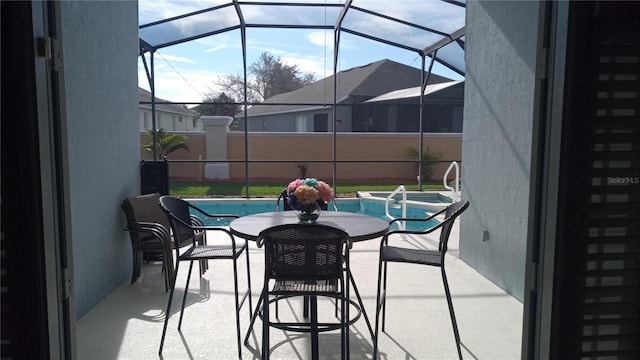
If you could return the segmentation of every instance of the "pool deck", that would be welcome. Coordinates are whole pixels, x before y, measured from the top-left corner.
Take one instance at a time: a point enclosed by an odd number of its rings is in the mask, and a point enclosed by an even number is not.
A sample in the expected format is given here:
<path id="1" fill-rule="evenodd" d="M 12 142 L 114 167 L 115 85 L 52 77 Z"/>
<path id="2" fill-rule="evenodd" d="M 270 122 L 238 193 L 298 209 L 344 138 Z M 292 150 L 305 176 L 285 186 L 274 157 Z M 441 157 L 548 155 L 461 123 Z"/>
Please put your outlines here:
<path id="1" fill-rule="evenodd" d="M 140 279 L 132 285 L 126 280 L 77 323 L 77 359 L 227 359 L 238 358 L 235 336 L 235 324 L 233 306 L 232 269 L 229 262 L 210 262 L 210 268 L 200 281 L 195 268 L 190 284 L 181 333 L 177 329 L 179 309 L 187 273 L 187 266 L 180 267 L 163 355 L 159 358 L 158 351 L 168 295 L 164 290 L 160 263 L 144 264 Z M 394 264 L 389 271 L 389 289 L 386 333 L 381 333 L 379 344 L 382 359 L 457 359 L 457 354 L 439 269 L 407 264 Z M 462 343 L 464 359 L 520 359 L 523 305 L 496 286 L 458 258 L 457 223 L 452 233 L 446 267 Z M 355 243 L 351 255 L 351 267 L 366 309 L 372 318 L 375 310 L 379 240 Z M 308 334 L 291 333 L 271 329 L 272 359 L 310 359 Z M 351 359 L 372 359 L 372 340 L 362 317 L 350 329 Z M 261 249 L 249 243 L 254 307 L 258 298 L 262 282 L 263 257 Z M 319 336 L 321 359 L 339 359 L 339 332 L 327 332 Z M 259 319 L 247 346 L 242 347 L 243 359 L 260 359 L 261 324 Z M 279 307 L 282 316 L 299 314 L 300 304 L 293 303 Z M 325 302 L 321 307 L 322 316 L 332 316 L 333 305 Z M 242 334 L 248 330 L 248 311 L 243 311 L 241 319 Z M 246 280 L 244 258 L 239 266 L 241 285 Z M 427 244 L 437 245 L 437 233 L 425 238 Z M 415 242 L 412 234 L 406 241 Z"/>

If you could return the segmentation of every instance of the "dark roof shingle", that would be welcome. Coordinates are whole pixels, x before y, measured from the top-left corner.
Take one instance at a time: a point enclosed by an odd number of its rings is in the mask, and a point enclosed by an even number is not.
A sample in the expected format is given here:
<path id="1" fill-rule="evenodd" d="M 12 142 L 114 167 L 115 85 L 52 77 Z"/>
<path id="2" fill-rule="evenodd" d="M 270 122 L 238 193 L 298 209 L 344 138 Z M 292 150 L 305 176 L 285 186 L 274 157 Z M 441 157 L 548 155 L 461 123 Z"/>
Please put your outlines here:
<path id="1" fill-rule="evenodd" d="M 337 82 L 337 102 L 342 103 L 346 100 L 360 102 L 391 91 L 413 87 L 420 85 L 420 69 L 385 59 L 370 64 L 341 71 L 336 74 Z M 290 92 L 277 95 L 265 100 L 265 104 L 276 104 L 281 103 L 300 104 L 302 105 L 255 105 L 248 109 L 248 115 L 253 116 L 263 114 L 293 111 L 316 106 L 307 104 L 333 104 L 333 75 L 304 87 Z M 429 84 L 444 82 L 451 80 L 432 73 L 429 78 Z"/>

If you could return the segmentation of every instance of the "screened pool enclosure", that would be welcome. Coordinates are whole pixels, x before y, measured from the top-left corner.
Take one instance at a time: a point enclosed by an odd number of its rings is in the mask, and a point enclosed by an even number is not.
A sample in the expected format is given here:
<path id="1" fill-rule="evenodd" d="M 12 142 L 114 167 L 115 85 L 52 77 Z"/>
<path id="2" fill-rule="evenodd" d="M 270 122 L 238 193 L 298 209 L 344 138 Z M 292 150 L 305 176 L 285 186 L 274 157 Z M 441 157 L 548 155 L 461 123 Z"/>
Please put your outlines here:
<path id="1" fill-rule="evenodd" d="M 301 159 L 307 163 L 322 163 L 332 168 L 332 181 L 335 187 L 341 180 L 338 164 L 403 162 L 416 167 L 416 175 L 428 145 L 424 143 L 424 133 L 433 131 L 462 133 L 462 102 L 464 81 L 465 2 L 452 0 L 413 0 L 397 2 L 373 0 L 332 1 L 212 1 L 207 8 L 201 2 L 178 2 L 180 7 L 154 13 L 154 2 L 140 3 L 141 24 L 139 28 L 140 57 L 151 94 L 151 128 L 154 134 L 158 128 L 156 110 L 162 92 L 158 64 L 166 68 L 167 60 L 159 53 L 170 49 L 176 55 L 196 44 L 207 44 L 211 62 L 203 66 L 203 71 L 220 74 L 222 66 L 245 83 L 240 97 L 228 102 L 207 102 L 216 105 L 235 105 L 242 109 L 235 117 L 244 139 L 244 156 L 224 159 L 169 160 L 169 164 L 179 162 L 244 164 L 244 178 L 248 189 L 253 176 L 251 166 L 262 163 L 300 163 L 300 158 L 262 158 L 251 155 L 251 145 L 256 132 L 268 131 L 278 122 L 290 121 L 293 132 L 325 132 L 328 137 L 322 156 L 311 159 Z M 278 55 L 301 37 L 316 40 L 319 45 L 313 53 L 297 55 L 322 64 L 322 71 L 315 74 L 319 80 L 302 91 L 257 100 L 249 96 L 247 87 L 251 79 L 250 66 L 259 53 L 269 51 Z M 338 137 L 351 132 L 412 132 L 411 146 L 418 150 L 413 158 L 382 158 L 354 159 L 338 147 Z M 391 80 L 372 81 L 366 77 L 379 76 L 366 71 L 380 63 L 391 64 L 404 72 L 389 75 Z M 217 56 L 215 49 L 224 46 L 235 49 L 234 58 Z M 203 104 L 203 98 L 188 101 L 172 102 L 190 106 Z M 268 36 L 275 40 L 270 43 L 257 43 L 257 36 Z M 282 34 L 292 43 L 275 44 Z M 255 121 L 261 121 L 262 128 L 256 131 Z M 446 163 L 462 159 L 439 159 Z M 417 177 L 420 188 L 424 179 Z M 361 78 L 353 77 L 361 70 Z M 159 160 L 155 150 L 153 160 Z"/>

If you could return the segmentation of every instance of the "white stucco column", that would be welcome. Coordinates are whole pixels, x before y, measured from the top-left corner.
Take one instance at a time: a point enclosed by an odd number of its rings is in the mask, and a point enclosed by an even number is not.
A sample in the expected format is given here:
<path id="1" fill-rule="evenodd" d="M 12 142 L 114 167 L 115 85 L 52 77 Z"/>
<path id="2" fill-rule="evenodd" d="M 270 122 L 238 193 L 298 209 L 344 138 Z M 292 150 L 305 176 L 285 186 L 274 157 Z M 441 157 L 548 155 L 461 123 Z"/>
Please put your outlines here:
<path id="1" fill-rule="evenodd" d="M 227 160 L 227 133 L 233 118 L 228 116 L 202 116 L 200 119 L 202 122 L 204 130 L 206 134 L 206 160 Z M 228 163 L 207 163 L 205 166 L 205 179 L 229 179 L 229 167 Z"/>

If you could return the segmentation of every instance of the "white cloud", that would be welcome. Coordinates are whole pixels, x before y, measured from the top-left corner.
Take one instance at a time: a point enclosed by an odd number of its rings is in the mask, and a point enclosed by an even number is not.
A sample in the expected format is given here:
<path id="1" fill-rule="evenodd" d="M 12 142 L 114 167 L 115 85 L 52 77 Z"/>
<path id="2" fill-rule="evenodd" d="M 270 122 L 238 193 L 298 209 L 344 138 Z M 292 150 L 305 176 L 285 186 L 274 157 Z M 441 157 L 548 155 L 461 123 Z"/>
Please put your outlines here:
<path id="1" fill-rule="evenodd" d="M 227 45 L 223 44 L 215 46 L 206 49 L 205 52 L 213 52 L 227 48 Z"/>
<path id="2" fill-rule="evenodd" d="M 159 51 L 155 53 L 161 58 L 167 61 L 186 63 L 195 64 L 196 62 L 190 58 L 179 56 L 168 54 L 160 53 Z"/>
<path id="3" fill-rule="evenodd" d="M 194 47 L 196 47 L 204 53 L 210 53 L 228 49 L 239 49 L 241 46 L 239 32 L 231 31 L 233 32 L 229 32 L 197 39 L 192 42 Z"/>
<path id="4" fill-rule="evenodd" d="M 334 35 L 333 31 L 313 31 L 307 35 L 308 40 L 313 44 L 319 46 L 324 47 L 333 48 L 334 39 Z"/>
<path id="5" fill-rule="evenodd" d="M 168 100 L 174 102 L 198 102 L 202 101 L 204 95 L 211 90 L 216 90 L 214 83 L 221 74 L 213 72 L 196 70 L 196 71 L 180 69 L 180 74 L 176 73 L 172 68 L 166 68 L 159 71 L 156 68 L 155 75 L 155 81 L 156 97 Z M 140 87 L 149 90 L 148 81 L 144 69 L 139 69 L 138 74 L 138 82 Z"/>
<path id="6" fill-rule="evenodd" d="M 296 65 L 301 72 L 308 73 L 313 73 L 318 81 L 320 79 L 332 74 L 333 64 L 333 60 L 331 56 L 326 57 L 326 65 L 324 58 L 295 55 L 289 55 L 285 56 L 281 56 L 281 59 L 284 64 L 291 66 Z"/>

